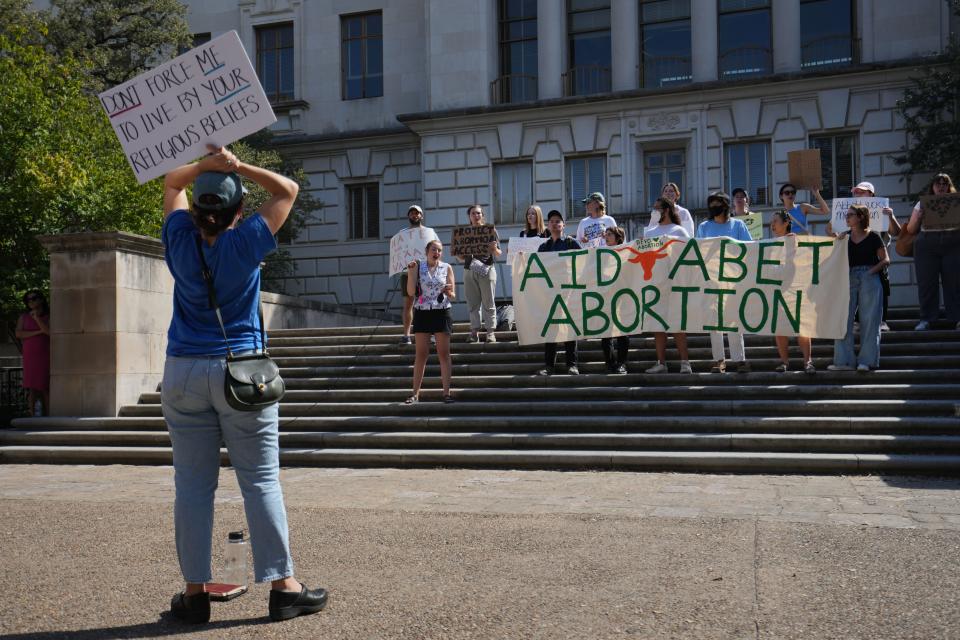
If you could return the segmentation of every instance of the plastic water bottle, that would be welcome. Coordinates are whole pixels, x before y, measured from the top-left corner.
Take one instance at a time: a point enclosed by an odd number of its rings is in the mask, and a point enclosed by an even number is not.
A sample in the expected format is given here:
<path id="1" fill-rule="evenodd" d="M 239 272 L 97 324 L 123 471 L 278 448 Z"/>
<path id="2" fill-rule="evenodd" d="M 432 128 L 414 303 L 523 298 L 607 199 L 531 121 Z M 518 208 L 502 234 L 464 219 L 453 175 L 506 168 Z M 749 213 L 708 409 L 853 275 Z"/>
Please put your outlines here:
<path id="1" fill-rule="evenodd" d="M 229 532 L 228 541 L 224 553 L 224 564 L 220 582 L 226 584 L 246 587 L 247 583 L 247 542 L 243 531 Z"/>

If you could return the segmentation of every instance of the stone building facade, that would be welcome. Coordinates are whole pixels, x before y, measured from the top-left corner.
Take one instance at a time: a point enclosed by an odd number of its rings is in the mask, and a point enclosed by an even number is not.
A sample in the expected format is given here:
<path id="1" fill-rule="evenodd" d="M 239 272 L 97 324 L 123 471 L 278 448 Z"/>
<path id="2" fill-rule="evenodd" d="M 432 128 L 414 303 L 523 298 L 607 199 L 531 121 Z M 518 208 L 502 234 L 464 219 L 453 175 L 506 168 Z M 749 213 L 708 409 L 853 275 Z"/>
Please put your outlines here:
<path id="1" fill-rule="evenodd" d="M 787 152 L 812 146 L 822 149 L 826 198 L 843 197 L 859 180 L 870 180 L 903 219 L 922 184 L 904 182 L 893 159 L 908 142 L 895 106 L 911 76 L 947 45 L 952 25 L 947 3 L 938 0 L 622 0 L 190 0 L 189 23 L 199 39 L 237 29 L 275 104 L 277 143 L 304 165 L 311 193 L 322 203 L 303 232 L 288 248 L 298 267 L 285 292 L 333 303 L 394 310 L 401 302 L 387 273 L 389 237 L 405 225 L 408 204 L 422 203 L 428 223 L 447 242 L 451 226 L 466 223 L 466 206 L 481 203 L 504 238 L 517 234 L 529 202 L 579 215 L 579 198 L 595 189 L 606 193 L 610 213 L 637 236 L 663 181 L 681 183 L 684 205 L 697 214 L 711 190 L 745 186 L 754 197 L 754 210 L 773 211 L 779 185 L 787 181 Z M 897 260 L 891 270 L 894 305 L 916 304 L 912 262 Z M 510 296 L 510 273 L 501 265 L 498 298 Z M 800 26 L 819 37 L 804 39 Z M 660 45 L 672 55 L 655 56 Z"/>

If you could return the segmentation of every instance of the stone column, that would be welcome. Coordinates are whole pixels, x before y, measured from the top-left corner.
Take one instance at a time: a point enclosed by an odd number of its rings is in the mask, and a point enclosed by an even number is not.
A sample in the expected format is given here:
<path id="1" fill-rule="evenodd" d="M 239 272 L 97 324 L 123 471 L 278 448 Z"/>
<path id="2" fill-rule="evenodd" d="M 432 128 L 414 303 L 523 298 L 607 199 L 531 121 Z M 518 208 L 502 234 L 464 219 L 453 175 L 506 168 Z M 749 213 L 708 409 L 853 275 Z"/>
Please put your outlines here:
<path id="1" fill-rule="evenodd" d="M 565 40 L 566 28 L 565 3 L 554 0 L 538 0 L 537 6 L 538 52 L 538 99 L 558 98 L 563 96 L 562 75 L 566 70 Z"/>
<path id="2" fill-rule="evenodd" d="M 141 393 L 155 390 L 162 377 L 167 330 L 172 313 L 173 280 L 164 262 L 162 245 L 158 239 L 120 232 L 105 233 L 81 233 L 39 237 L 40 242 L 50 254 L 51 272 L 50 295 L 51 317 L 51 414 L 65 416 L 117 416 L 121 406 L 136 403 Z"/>
<path id="3" fill-rule="evenodd" d="M 772 37 L 774 73 L 796 72 L 801 69 L 800 0 L 772 0 Z"/>
<path id="4" fill-rule="evenodd" d="M 612 89 L 616 91 L 637 89 L 639 80 L 639 3 L 635 0 L 613 0 L 611 7 L 612 67 Z"/>
<path id="5" fill-rule="evenodd" d="M 716 1 L 697 3 L 691 3 L 692 10 L 691 17 L 691 37 L 692 77 L 693 82 L 704 82 L 717 80 L 718 74 L 718 10 Z"/>

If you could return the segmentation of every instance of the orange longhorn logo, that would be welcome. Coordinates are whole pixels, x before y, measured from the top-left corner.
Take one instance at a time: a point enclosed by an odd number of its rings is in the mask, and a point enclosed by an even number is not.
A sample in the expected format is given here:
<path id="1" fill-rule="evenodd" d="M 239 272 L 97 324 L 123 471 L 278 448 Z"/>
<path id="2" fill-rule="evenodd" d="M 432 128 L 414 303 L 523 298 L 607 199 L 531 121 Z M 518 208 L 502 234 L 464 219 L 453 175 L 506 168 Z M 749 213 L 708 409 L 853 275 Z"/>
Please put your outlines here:
<path id="1" fill-rule="evenodd" d="M 675 239 L 671 239 L 658 249 L 649 251 L 638 252 L 632 246 L 628 246 L 617 249 L 618 252 L 623 251 L 628 251 L 635 255 L 627 259 L 632 264 L 640 264 L 643 271 L 643 279 L 648 282 L 652 277 L 652 270 L 657 260 L 668 257 L 666 249 L 670 244 L 679 241 Z"/>

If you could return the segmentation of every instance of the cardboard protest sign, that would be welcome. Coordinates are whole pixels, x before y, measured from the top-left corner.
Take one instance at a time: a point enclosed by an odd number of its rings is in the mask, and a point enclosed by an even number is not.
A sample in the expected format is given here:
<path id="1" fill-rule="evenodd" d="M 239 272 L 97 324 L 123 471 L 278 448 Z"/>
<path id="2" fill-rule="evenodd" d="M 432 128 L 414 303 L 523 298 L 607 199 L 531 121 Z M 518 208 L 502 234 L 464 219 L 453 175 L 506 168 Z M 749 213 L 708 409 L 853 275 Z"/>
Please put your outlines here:
<path id="1" fill-rule="evenodd" d="M 534 238 L 522 237 L 512 237 L 508 239 L 507 262 L 508 266 L 512 268 L 515 262 L 522 254 L 536 253 L 540 245 L 547 241 L 547 238 L 532 237 Z"/>
<path id="2" fill-rule="evenodd" d="M 741 216 L 736 216 L 736 219 L 743 221 L 747 228 L 750 235 L 753 240 L 761 240 L 763 237 L 763 221 L 762 214 L 757 212 L 758 213 L 751 213 Z"/>
<path id="3" fill-rule="evenodd" d="M 139 183 L 144 183 L 207 153 L 207 145 L 224 146 L 274 123 L 276 118 L 236 32 L 231 31 L 128 81 L 101 93 L 99 97 Z"/>
<path id="4" fill-rule="evenodd" d="M 890 205 L 887 198 L 837 198 L 832 201 L 832 218 L 831 223 L 834 232 L 840 233 L 849 229 L 846 220 L 846 215 L 851 204 L 858 204 L 867 206 L 870 211 L 870 222 L 869 226 L 871 231 L 882 232 L 887 230 L 889 218 L 881 211 Z"/>
<path id="5" fill-rule="evenodd" d="M 432 228 L 422 227 L 404 229 L 393 236 L 390 241 L 389 265 L 389 275 L 404 272 L 411 261 L 418 260 L 425 260 L 425 250 L 427 243 L 433 240 L 440 240 Z"/>
<path id="6" fill-rule="evenodd" d="M 688 332 L 731 331 L 767 335 L 797 335 L 837 339 L 846 335 L 849 290 L 848 243 L 830 238 L 792 235 L 758 242 L 742 242 L 727 238 L 696 239 L 652 238 L 617 247 L 531 254 L 516 263 L 512 272 L 513 292 L 520 345 L 636 334 L 651 331 Z"/>
<path id="7" fill-rule="evenodd" d="M 926 230 L 947 230 L 960 229 L 960 193 L 941 195 L 926 195 L 921 198 L 921 206 L 923 211 L 922 228 Z"/>
<path id="8" fill-rule="evenodd" d="M 476 226 L 469 225 L 454 227 L 452 233 L 452 244 L 451 255 L 456 256 L 464 256 L 471 255 L 477 257 L 485 257 L 490 254 L 489 243 L 498 240 L 494 224 L 485 224 Z"/>
<path id="9" fill-rule="evenodd" d="M 820 189 L 822 176 L 820 153 L 819 149 L 805 149 L 787 152 L 789 181 L 800 189 Z"/>

